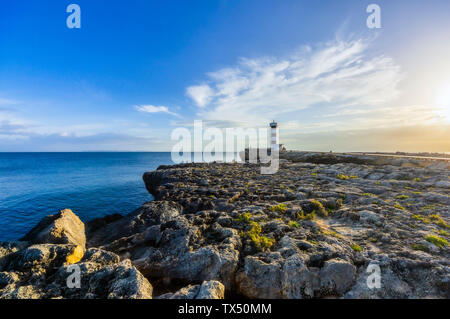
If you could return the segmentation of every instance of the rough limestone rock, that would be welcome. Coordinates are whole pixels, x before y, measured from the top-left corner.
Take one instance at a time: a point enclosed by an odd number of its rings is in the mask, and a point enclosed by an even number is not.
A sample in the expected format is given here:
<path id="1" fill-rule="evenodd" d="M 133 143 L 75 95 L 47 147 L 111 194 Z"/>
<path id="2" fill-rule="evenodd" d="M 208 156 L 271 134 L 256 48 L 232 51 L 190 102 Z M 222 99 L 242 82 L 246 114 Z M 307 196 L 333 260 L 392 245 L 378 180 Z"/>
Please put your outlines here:
<path id="1" fill-rule="evenodd" d="M 83 256 L 83 251 L 80 246 L 72 245 L 42 244 L 33 245 L 11 254 L 9 263 L 3 267 L 3 270 L 21 272 L 31 276 L 44 275 L 56 270 L 64 264 L 72 264 L 80 261 Z"/>
<path id="2" fill-rule="evenodd" d="M 225 291 L 225 286 L 221 283 L 217 281 L 205 281 L 200 285 L 190 285 L 186 287 L 182 288 L 174 293 L 167 293 L 156 298 L 158 299 L 224 299 Z"/>
<path id="3" fill-rule="evenodd" d="M 276 261 L 266 262 L 256 257 L 250 256 L 246 256 L 244 270 L 238 273 L 236 279 L 238 288 L 240 293 L 250 298 L 273 299 L 282 298 L 281 290 L 282 270 L 280 265 Z"/>
<path id="4" fill-rule="evenodd" d="M 140 208 L 124 217 L 106 224 L 106 226 L 95 229 L 91 231 L 92 226 L 90 222 L 87 223 L 88 234 L 88 247 L 96 247 L 112 243 L 121 239 L 130 237 L 145 232 L 150 226 L 167 223 L 180 215 L 181 206 L 173 202 L 151 202 L 145 204 Z M 95 226 L 100 223 L 99 218 L 94 221 Z M 108 215 L 105 219 L 111 219 Z M 144 237 L 142 240 L 146 240 Z"/>
<path id="5" fill-rule="evenodd" d="M 326 261 L 321 269 L 307 266 L 308 261 L 305 257 L 298 254 L 294 254 L 285 260 L 279 256 L 270 260 L 270 257 L 260 258 L 248 256 L 245 261 L 244 270 L 237 275 L 238 288 L 240 293 L 250 298 L 255 298 L 272 299 L 276 298 L 297 299 L 332 296 L 340 296 L 350 289 L 354 281 L 356 267 L 350 263 L 339 259 L 334 259 Z"/>
<path id="6" fill-rule="evenodd" d="M 61 266 L 70 264 L 79 261 L 83 255 L 83 250 L 81 246 L 71 245 L 41 244 L 34 245 L 12 252 L 6 256 L 7 260 L 0 270 L 0 299 L 31 299 L 44 298 L 48 295 L 47 282 L 47 278 L 56 272 Z"/>
<path id="7" fill-rule="evenodd" d="M 260 166 L 255 164 L 195 163 L 159 167 L 156 171 L 144 174 L 143 178 L 147 188 L 159 203 L 171 202 L 179 205 L 178 214 L 166 223 L 155 222 L 139 235 L 131 236 L 105 244 L 104 248 L 131 258 L 134 264 L 148 276 L 165 279 L 170 287 L 170 279 L 199 280 L 215 279 L 223 282 L 231 294 L 240 294 L 250 298 L 319 298 L 338 297 L 419 298 L 428 297 L 447 298 L 450 279 L 450 250 L 448 240 L 450 194 L 444 177 L 448 175 L 450 167 L 448 161 L 436 161 L 354 154 L 333 154 L 298 152 L 287 152 L 282 154 L 279 171 L 271 176 L 260 175 Z M 375 292 L 368 289 L 363 277 L 367 278 L 366 268 L 373 261 L 379 262 L 384 276 L 389 280 Z"/>
<path id="8" fill-rule="evenodd" d="M 239 256 L 240 238 L 236 230 L 222 227 L 209 216 L 212 212 L 202 212 L 196 216 L 191 216 L 202 220 L 203 225 L 199 225 L 182 214 L 182 206 L 172 202 L 158 201 L 147 203 L 133 213 L 90 234 L 88 244 L 102 247 L 119 255 L 123 258 L 129 258 L 138 269 L 146 276 L 150 277 L 179 279 L 193 281 L 216 280 L 223 282 L 226 287 L 231 287 L 233 283 L 235 270 L 238 264 Z"/>
<path id="9" fill-rule="evenodd" d="M 380 222 L 382 218 L 377 214 L 371 211 L 365 210 L 364 211 L 360 211 L 359 214 L 361 222 L 366 223 L 375 223 Z"/>
<path id="10" fill-rule="evenodd" d="M 10 254 L 9 260 L 0 273 L 0 299 L 74 298 L 114 298 L 151 299 L 153 288 L 146 278 L 127 260 L 120 262 L 120 257 L 112 253 L 98 249 L 88 249 L 84 255 L 80 246 L 70 245 L 41 244 L 31 246 Z M 81 276 L 80 287 L 69 288 L 67 284 L 70 276 L 73 272 L 74 265 L 79 267 Z"/>
<path id="11" fill-rule="evenodd" d="M 11 255 L 16 252 L 27 247 L 30 244 L 26 242 L 0 242 L 0 270 L 1 272 L 5 265 L 9 263 Z"/>
<path id="12" fill-rule="evenodd" d="M 94 262 L 89 259 L 78 264 L 81 270 L 81 280 L 80 289 L 68 288 L 65 284 L 68 276 L 71 273 L 67 266 L 60 268 L 58 272 L 52 277 L 53 282 L 49 290 L 53 296 L 57 296 L 61 295 L 67 298 L 109 299 L 152 299 L 153 287 L 145 277 L 131 264 L 130 260 L 125 260 L 118 263 L 114 263 L 107 256 L 104 262 L 100 263 L 97 257 Z"/>
<path id="13" fill-rule="evenodd" d="M 48 216 L 44 218 L 26 235 L 20 240 L 24 241 L 28 241 L 34 244 L 50 243 L 57 244 L 73 244 L 81 246 L 84 250 L 86 244 L 85 227 L 83 222 L 69 209 L 64 209 L 57 214 Z"/>
<path id="14" fill-rule="evenodd" d="M 204 282 L 203 282 L 200 288 L 199 294 L 198 294 L 196 299 L 224 299 L 225 291 L 225 286 L 221 283 L 217 281 L 206 281 Z"/>
<path id="15" fill-rule="evenodd" d="M 327 294 L 335 295 L 340 296 L 350 289 L 353 284 L 354 279 L 356 271 L 356 267 L 348 262 L 338 259 L 333 259 L 325 262 L 324 266 L 320 272 L 320 285 L 322 290 Z"/>

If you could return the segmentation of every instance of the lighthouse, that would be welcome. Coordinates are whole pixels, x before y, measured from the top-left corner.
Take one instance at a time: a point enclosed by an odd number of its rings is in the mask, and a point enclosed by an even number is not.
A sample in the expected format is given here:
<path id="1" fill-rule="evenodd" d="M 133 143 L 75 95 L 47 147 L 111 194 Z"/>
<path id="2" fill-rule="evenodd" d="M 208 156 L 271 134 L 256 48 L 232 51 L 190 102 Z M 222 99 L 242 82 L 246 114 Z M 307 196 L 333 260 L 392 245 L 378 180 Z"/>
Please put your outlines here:
<path id="1" fill-rule="evenodd" d="M 270 123 L 271 131 L 271 151 L 274 152 L 276 151 L 277 153 L 279 150 L 278 131 L 278 124 L 274 121 Z"/>

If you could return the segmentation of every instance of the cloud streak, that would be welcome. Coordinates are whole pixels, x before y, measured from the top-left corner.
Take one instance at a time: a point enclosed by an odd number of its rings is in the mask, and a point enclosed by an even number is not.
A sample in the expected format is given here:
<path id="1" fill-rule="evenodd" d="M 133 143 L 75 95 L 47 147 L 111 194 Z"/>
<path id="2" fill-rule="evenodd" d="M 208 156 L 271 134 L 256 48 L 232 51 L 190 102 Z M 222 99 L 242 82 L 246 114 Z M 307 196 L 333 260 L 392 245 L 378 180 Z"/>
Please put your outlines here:
<path id="1" fill-rule="evenodd" d="M 310 109 L 325 114 L 356 106 L 371 109 L 379 107 L 399 97 L 397 85 L 403 77 L 400 68 L 392 58 L 383 55 L 375 56 L 369 54 L 368 49 L 371 42 L 360 39 L 352 41 L 334 41 L 313 47 L 306 47 L 287 58 L 277 58 L 243 59 L 235 66 L 208 73 L 204 84 L 186 88 L 189 95 L 199 108 L 197 115 L 206 120 L 232 122 L 236 125 L 260 125 L 274 118 L 282 119 L 302 118 Z"/>
<path id="2" fill-rule="evenodd" d="M 144 105 L 138 105 L 134 108 L 138 111 L 144 113 L 165 113 L 170 115 L 179 117 L 179 114 L 175 113 L 170 111 L 168 107 L 164 106 Z"/>

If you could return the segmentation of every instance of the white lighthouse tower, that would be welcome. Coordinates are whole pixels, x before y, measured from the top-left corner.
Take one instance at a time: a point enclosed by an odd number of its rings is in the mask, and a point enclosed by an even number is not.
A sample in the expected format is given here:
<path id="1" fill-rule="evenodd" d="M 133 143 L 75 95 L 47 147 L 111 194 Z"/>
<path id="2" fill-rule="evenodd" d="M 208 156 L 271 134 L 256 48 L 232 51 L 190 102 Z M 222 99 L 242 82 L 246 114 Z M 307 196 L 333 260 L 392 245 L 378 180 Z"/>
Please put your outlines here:
<path id="1" fill-rule="evenodd" d="M 279 150 L 278 130 L 278 125 L 274 120 L 271 124 L 270 122 L 271 132 L 271 151 L 274 152 L 278 152 Z"/>

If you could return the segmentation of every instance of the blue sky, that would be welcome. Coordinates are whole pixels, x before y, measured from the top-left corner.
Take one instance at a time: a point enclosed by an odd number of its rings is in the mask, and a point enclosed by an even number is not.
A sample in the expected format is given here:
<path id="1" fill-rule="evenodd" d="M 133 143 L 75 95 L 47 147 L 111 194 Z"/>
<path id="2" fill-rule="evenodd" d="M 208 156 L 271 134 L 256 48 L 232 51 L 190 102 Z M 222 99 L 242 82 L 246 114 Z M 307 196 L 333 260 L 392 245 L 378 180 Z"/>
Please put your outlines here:
<path id="1" fill-rule="evenodd" d="M 170 139 L 171 131 L 176 127 L 192 125 L 193 119 L 203 119 L 208 126 L 227 127 L 261 127 L 274 118 L 280 123 L 281 140 L 290 148 L 344 151 L 368 150 L 387 151 L 450 151 L 449 125 L 450 121 L 450 3 L 446 1 L 365 1 L 355 0 L 333 1 L 268 0 L 240 1 L 157 1 L 5 0 L 0 5 L 0 151 L 170 150 L 173 143 Z M 366 6 L 375 2 L 381 7 L 382 29 L 367 29 Z M 81 6 L 81 29 L 68 29 L 66 8 L 71 2 Z"/>

